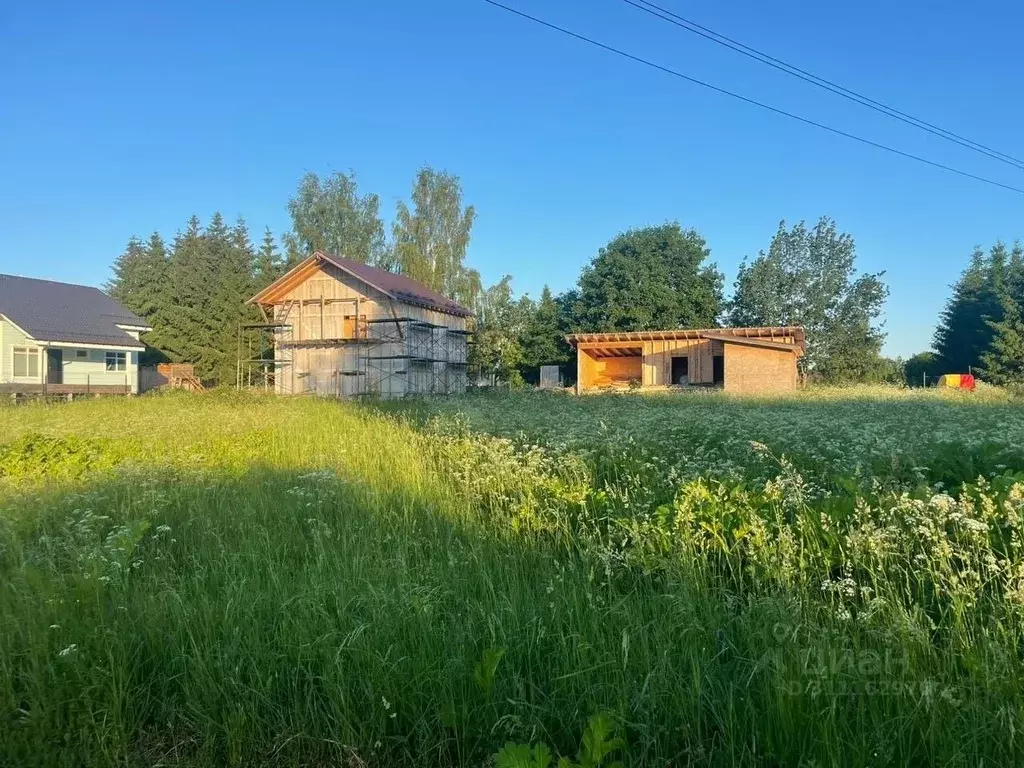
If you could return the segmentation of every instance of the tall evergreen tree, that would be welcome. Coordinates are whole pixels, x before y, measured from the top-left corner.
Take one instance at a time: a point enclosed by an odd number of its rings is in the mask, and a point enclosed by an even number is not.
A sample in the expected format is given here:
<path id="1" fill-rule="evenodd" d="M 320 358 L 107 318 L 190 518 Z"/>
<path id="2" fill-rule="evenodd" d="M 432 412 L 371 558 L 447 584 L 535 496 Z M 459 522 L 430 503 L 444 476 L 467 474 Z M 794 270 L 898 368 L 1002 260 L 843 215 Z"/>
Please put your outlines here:
<path id="1" fill-rule="evenodd" d="M 300 182 L 295 196 L 288 203 L 294 230 L 284 236 L 289 266 L 319 251 L 378 266 L 385 261 L 386 247 L 384 226 L 379 214 L 380 202 L 376 194 L 359 195 L 355 174 L 337 172 L 322 180 L 316 173 L 307 173 Z"/>
<path id="2" fill-rule="evenodd" d="M 146 244 L 134 237 L 130 240 L 124 253 L 117 258 L 112 268 L 114 275 L 105 287 L 108 293 L 133 312 L 148 319 L 152 318 L 163 306 L 165 302 L 162 293 L 167 264 L 167 253 L 162 238 L 154 232 Z"/>
<path id="3" fill-rule="evenodd" d="M 176 237 L 168 268 L 168 284 L 171 310 L 167 315 L 165 351 L 173 361 L 194 363 L 198 376 L 223 383 L 234 381 L 237 336 L 239 323 L 255 319 L 253 309 L 244 303 L 256 290 L 253 275 L 254 254 L 244 222 L 240 220 L 232 229 L 226 226 L 221 215 L 217 212 L 204 230 L 196 217 L 191 218 L 185 230 Z"/>
<path id="4" fill-rule="evenodd" d="M 169 301 L 166 280 L 168 265 L 168 256 L 165 245 L 159 234 L 154 232 L 145 244 L 133 237 L 129 242 L 124 253 L 117 258 L 112 268 L 114 275 L 105 287 L 108 293 L 137 315 L 146 319 L 154 330 L 142 335 L 142 341 L 148 346 L 142 357 L 142 364 L 148 364 L 165 359 L 162 351 L 165 341 L 165 322 L 169 306 Z"/>
<path id="5" fill-rule="evenodd" d="M 280 277 L 284 270 L 284 262 L 278 249 L 271 230 L 267 226 L 260 247 L 256 254 L 253 271 L 256 290 L 264 288 Z"/>
<path id="6" fill-rule="evenodd" d="M 1002 385 L 1013 383 L 1024 383 L 1024 319 L 1022 315 L 1020 303 L 1006 293 L 1002 300 L 1002 318 L 998 321 L 987 321 L 993 333 L 988 349 L 980 356 L 981 372 L 984 378 L 992 383 Z"/>
<path id="7" fill-rule="evenodd" d="M 544 365 L 556 365 L 566 363 L 569 358 L 569 346 L 565 343 L 561 329 L 558 306 L 548 286 L 545 284 L 538 302 L 523 313 L 526 315 L 521 343 L 523 350 L 523 373 L 526 380 L 534 383 L 539 380 L 539 368 Z"/>
<path id="8" fill-rule="evenodd" d="M 838 232 L 832 220 L 822 217 L 811 231 L 801 222 L 789 230 L 782 221 L 767 253 L 761 252 L 753 262 L 741 264 L 729 310 L 730 324 L 735 326 L 780 325 L 802 325 L 807 332 L 807 351 L 801 362 L 805 369 L 829 381 L 864 380 L 877 376 L 884 333 L 877 323 L 889 291 L 881 279 L 884 273 L 855 275 L 856 252 L 853 238 L 848 234 Z"/>
<path id="9" fill-rule="evenodd" d="M 481 292 L 480 276 L 475 270 L 469 269 L 464 264 L 475 214 L 473 206 L 463 207 L 461 185 L 457 176 L 425 166 L 418 173 L 412 189 L 412 209 L 399 200 L 393 228 L 393 266 L 396 270 L 465 305 L 472 306 Z"/>
<path id="10" fill-rule="evenodd" d="M 934 347 L 947 371 L 964 373 L 982 365 L 982 356 L 989 350 L 994 334 L 993 324 L 1002 321 L 1006 291 L 1007 252 L 1003 243 L 997 243 L 987 254 L 979 248 L 975 248 L 968 265 L 953 288 L 953 292 L 941 315 L 934 339 Z M 1019 255 L 1010 258 L 1010 264 L 1021 261 Z"/>

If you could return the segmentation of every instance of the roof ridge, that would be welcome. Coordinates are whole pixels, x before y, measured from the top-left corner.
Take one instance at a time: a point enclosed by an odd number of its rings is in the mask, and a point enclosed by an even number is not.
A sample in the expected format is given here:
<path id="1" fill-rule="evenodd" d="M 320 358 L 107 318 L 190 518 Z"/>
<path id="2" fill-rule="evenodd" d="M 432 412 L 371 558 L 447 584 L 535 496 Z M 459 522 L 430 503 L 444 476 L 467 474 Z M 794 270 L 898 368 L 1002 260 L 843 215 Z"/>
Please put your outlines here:
<path id="1" fill-rule="evenodd" d="M 11 278 L 21 280 L 28 280 L 36 282 L 41 282 L 86 289 L 94 290 L 109 296 L 104 290 L 96 286 L 89 285 L 78 283 L 73 283 L 61 280 L 57 280 L 48 278 L 42 278 L 11 274 L 7 273 L 0 273 L 0 279 L 5 278 Z"/>

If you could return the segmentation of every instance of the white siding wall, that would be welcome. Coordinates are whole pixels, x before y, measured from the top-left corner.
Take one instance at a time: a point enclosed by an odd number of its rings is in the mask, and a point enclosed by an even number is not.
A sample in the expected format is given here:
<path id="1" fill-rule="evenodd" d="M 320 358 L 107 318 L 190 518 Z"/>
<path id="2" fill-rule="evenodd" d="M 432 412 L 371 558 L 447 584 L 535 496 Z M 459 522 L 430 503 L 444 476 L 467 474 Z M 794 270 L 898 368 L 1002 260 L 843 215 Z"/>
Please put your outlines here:
<path id="1" fill-rule="evenodd" d="M 63 347 L 63 383 L 70 385 L 128 386 L 134 394 L 138 392 L 138 352 L 131 350 L 109 350 L 125 352 L 125 371 L 107 371 L 106 366 L 106 350 L 69 347 Z M 77 353 L 79 349 L 87 354 L 86 358 L 78 357 Z"/>
<path id="2" fill-rule="evenodd" d="M 62 347 L 63 352 L 63 383 L 73 385 L 129 386 L 132 392 L 138 392 L 138 351 L 128 349 L 110 350 L 125 352 L 125 371 L 106 371 L 106 349 Z M 42 384 L 46 369 L 46 358 L 43 346 L 28 337 L 9 321 L 0 318 L 0 383 Z M 13 347 L 30 347 L 35 349 L 38 356 L 38 375 L 32 378 L 14 377 Z M 86 357 L 77 357 L 76 352 L 78 348 L 86 353 Z"/>
<path id="3" fill-rule="evenodd" d="M 36 343 L 23 334 L 18 328 L 5 319 L 0 319 L 0 383 L 41 383 L 45 362 L 40 353 L 38 370 L 40 374 L 33 378 L 14 378 L 13 348 L 17 346 L 39 347 Z"/>

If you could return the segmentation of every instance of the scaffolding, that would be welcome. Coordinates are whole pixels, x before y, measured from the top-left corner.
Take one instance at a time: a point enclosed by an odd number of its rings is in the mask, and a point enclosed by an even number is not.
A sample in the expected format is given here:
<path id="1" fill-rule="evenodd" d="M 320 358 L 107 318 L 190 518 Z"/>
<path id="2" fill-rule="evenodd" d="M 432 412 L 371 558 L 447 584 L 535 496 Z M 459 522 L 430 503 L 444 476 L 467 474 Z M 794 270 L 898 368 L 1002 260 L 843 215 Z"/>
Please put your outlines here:
<path id="1" fill-rule="evenodd" d="M 368 336 L 380 343 L 377 348 L 366 347 L 366 369 L 371 372 L 369 386 L 371 394 L 385 396 L 395 393 L 393 382 L 396 377 L 402 377 L 403 383 L 398 389 L 406 395 L 444 394 L 463 389 L 458 383 L 465 381 L 466 355 L 469 333 L 442 325 L 408 317 L 395 317 L 367 320 Z"/>
<path id="2" fill-rule="evenodd" d="M 237 344 L 236 388 L 258 388 L 280 390 L 281 375 L 283 371 L 290 371 L 292 364 L 292 324 L 283 322 L 265 322 L 239 324 Z"/>
<path id="3" fill-rule="evenodd" d="M 236 386 L 240 388 L 260 387 L 280 392 L 306 392 L 337 397 L 365 395 L 383 397 L 450 393 L 464 390 L 467 378 L 467 351 L 471 333 L 410 317 L 383 317 L 363 319 L 357 315 L 351 329 L 353 335 L 340 338 L 293 339 L 293 324 L 286 322 L 248 323 L 239 326 Z M 329 362 L 299 370 L 296 361 L 296 350 L 338 350 L 324 355 Z M 307 353 L 307 364 L 312 357 Z"/>

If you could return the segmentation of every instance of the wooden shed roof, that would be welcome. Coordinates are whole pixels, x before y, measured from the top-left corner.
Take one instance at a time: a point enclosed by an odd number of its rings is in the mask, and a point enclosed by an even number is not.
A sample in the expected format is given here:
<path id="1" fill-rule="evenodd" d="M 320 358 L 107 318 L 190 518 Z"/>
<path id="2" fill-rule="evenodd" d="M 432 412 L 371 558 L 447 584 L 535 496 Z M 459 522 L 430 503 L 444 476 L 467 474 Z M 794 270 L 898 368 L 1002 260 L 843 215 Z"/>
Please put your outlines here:
<path id="1" fill-rule="evenodd" d="M 420 306 L 460 317 L 473 317 L 471 311 L 439 293 L 403 275 L 393 273 L 349 259 L 316 252 L 263 290 L 251 298 L 248 303 L 265 305 L 272 304 L 291 289 L 305 281 L 324 264 L 329 264 L 347 273 L 393 299 L 405 303 Z"/>
<path id="2" fill-rule="evenodd" d="M 765 326 L 756 327 L 701 329 L 682 329 L 569 334 L 564 338 L 570 345 L 577 347 L 581 344 L 640 343 L 646 341 L 671 340 L 691 340 L 706 339 L 788 351 L 803 352 L 805 344 L 805 332 L 801 326 Z M 793 338 L 795 345 L 780 340 Z"/>

